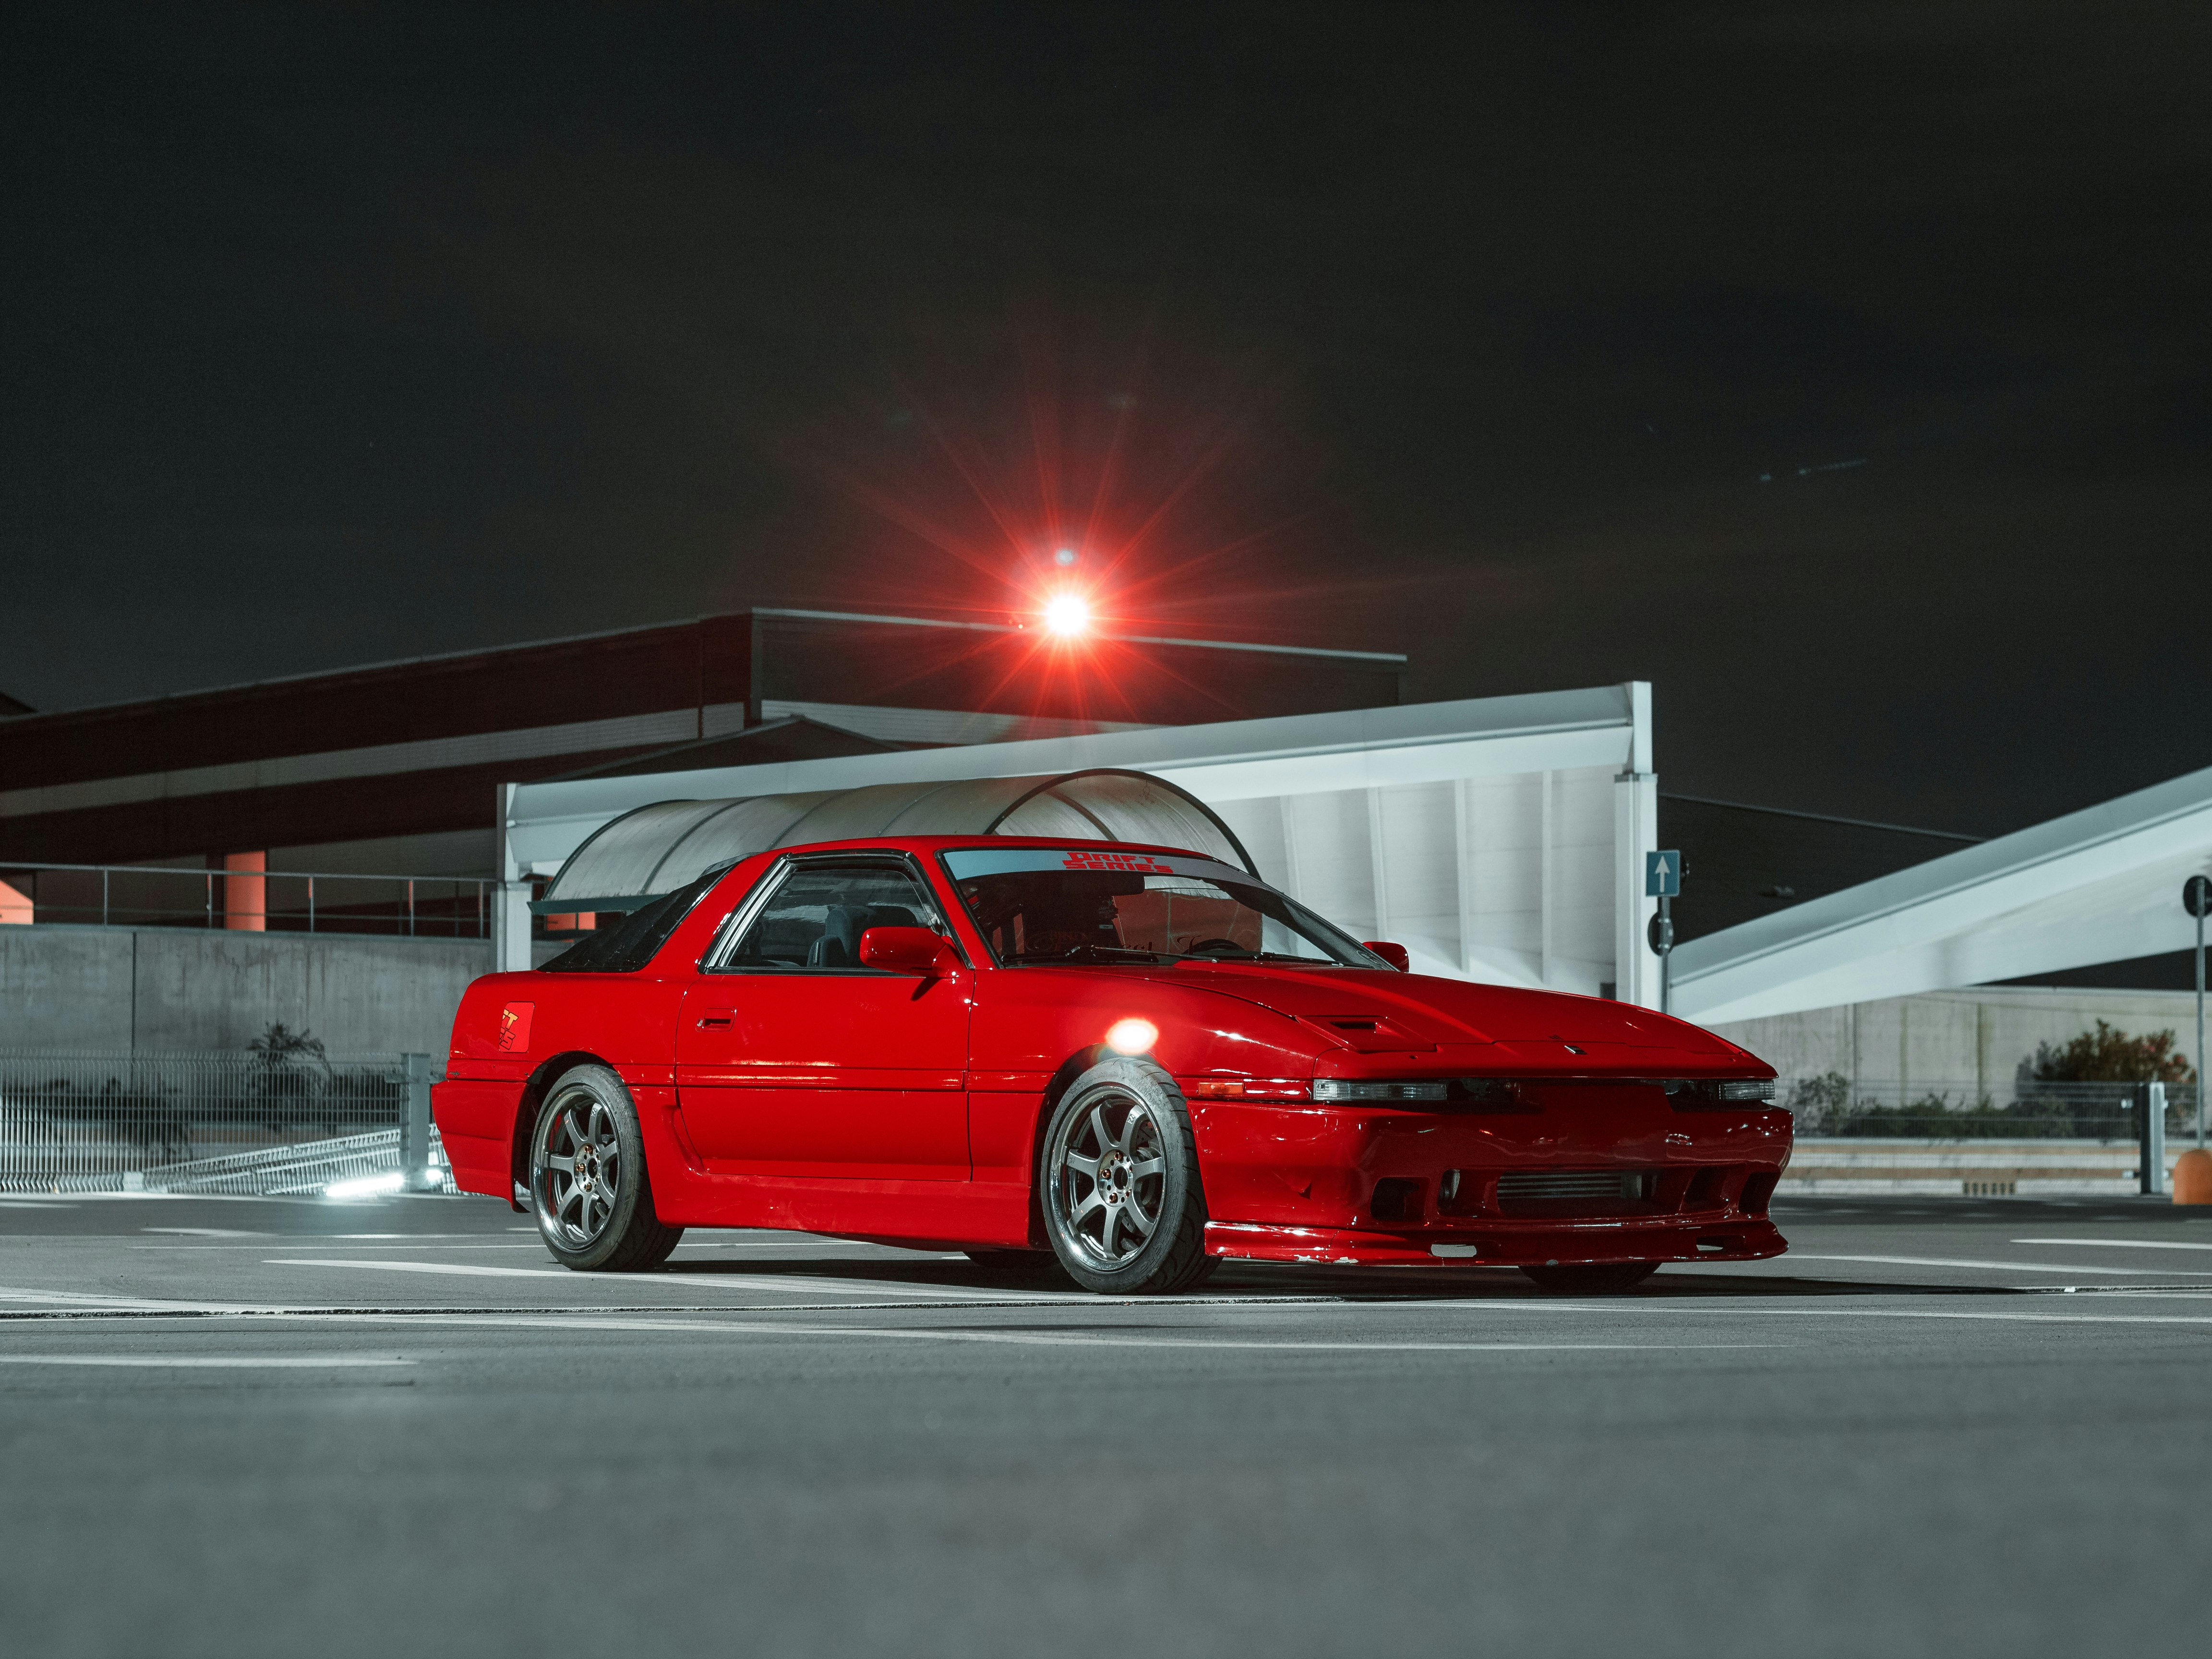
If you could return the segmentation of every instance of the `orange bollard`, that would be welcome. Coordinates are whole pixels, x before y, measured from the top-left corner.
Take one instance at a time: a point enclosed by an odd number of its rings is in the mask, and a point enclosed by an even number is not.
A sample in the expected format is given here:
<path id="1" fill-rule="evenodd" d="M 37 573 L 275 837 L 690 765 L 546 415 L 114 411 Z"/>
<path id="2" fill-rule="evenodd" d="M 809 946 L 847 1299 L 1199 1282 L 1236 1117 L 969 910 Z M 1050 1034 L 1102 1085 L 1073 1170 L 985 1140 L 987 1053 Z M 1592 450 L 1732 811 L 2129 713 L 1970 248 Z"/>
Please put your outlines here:
<path id="1" fill-rule="evenodd" d="M 2180 1205 L 2212 1205 L 2212 1152 L 2203 1148 L 2192 1148 L 2181 1153 L 2176 1160 L 2172 1173 L 2172 1194 L 2173 1203 Z"/>

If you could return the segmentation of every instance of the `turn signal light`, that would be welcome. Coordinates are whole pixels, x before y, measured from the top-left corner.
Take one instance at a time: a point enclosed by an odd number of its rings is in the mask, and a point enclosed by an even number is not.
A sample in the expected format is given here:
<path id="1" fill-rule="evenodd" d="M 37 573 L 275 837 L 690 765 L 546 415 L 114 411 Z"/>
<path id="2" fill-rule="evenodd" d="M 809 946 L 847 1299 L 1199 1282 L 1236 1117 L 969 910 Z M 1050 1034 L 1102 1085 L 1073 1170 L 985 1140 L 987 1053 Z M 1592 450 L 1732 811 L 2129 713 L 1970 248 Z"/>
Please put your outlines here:
<path id="1" fill-rule="evenodd" d="M 1725 1079 L 1718 1084 L 1718 1097 L 1722 1101 L 1772 1103 L 1777 1096 L 1777 1079 Z"/>
<path id="2" fill-rule="evenodd" d="M 1180 1085 L 1188 1097 L 1206 1099 L 1237 1099 L 1279 1102 L 1308 1100 L 1310 1085 L 1304 1079 L 1205 1077 L 1179 1079 Z"/>
<path id="3" fill-rule="evenodd" d="M 1418 1082 L 1348 1080 L 1350 1079 L 1317 1079 L 1313 1085 L 1313 1098 L 1322 1101 L 1442 1101 L 1448 1097 L 1449 1085 L 1443 1080 Z"/>

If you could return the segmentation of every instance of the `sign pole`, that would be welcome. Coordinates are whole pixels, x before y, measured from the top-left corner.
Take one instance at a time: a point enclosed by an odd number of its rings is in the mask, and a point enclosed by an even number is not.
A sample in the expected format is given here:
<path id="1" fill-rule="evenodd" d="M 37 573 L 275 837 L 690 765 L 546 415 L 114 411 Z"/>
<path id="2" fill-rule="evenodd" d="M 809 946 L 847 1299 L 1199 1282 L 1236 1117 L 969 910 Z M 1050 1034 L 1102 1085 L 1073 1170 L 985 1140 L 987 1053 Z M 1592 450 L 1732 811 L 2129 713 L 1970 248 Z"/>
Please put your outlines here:
<path id="1" fill-rule="evenodd" d="M 2184 886 L 2184 905 L 2196 921 L 2195 969 L 2196 975 L 2196 1051 L 2195 1055 L 2196 1141 L 2200 1149 L 2206 1146 L 2205 1024 L 2206 964 L 2205 921 L 2208 912 L 2212 912 L 2212 879 L 2199 874 L 2190 878 Z"/>
<path id="2" fill-rule="evenodd" d="M 1676 848 L 1646 853 L 1646 896 L 1658 899 L 1658 912 L 1653 921 L 1650 939 L 1651 948 L 1659 957 L 1659 1009 L 1663 1013 L 1671 1013 L 1671 953 L 1674 941 L 1674 925 L 1671 919 L 1671 899 L 1680 894 L 1682 872 L 1681 854 Z"/>

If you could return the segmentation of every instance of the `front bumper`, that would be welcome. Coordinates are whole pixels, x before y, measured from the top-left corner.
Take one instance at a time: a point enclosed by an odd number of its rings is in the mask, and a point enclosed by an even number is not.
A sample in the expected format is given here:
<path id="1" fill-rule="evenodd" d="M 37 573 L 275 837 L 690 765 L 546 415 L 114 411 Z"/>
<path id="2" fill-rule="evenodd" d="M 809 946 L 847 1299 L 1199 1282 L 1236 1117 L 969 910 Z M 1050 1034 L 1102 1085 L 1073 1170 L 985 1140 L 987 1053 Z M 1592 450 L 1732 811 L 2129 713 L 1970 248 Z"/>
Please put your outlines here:
<path id="1" fill-rule="evenodd" d="M 1529 1091 L 1522 1107 L 1508 1112 L 1407 1107 L 1194 1102 L 1194 1120 L 1210 1220 L 1205 1240 L 1209 1255 L 1264 1261 L 1364 1262 L 1397 1265 L 1492 1262 L 1510 1265 L 1765 1259 L 1787 1248 L 1765 1211 L 1791 1146 L 1790 1114 L 1759 1106 L 1719 1110 L 1675 1110 L 1656 1086 L 1595 1083 Z"/>
<path id="2" fill-rule="evenodd" d="M 1402 1231 L 1210 1221 L 1205 1230 L 1205 1249 L 1209 1255 L 1250 1261 L 1378 1266 L 1571 1265 L 1639 1261 L 1724 1261 L 1767 1259 L 1783 1254 L 1787 1243 L 1771 1222 L 1760 1218 L 1715 1216 L 1700 1218 L 1634 1218 L 1617 1221 L 1533 1224 Z"/>

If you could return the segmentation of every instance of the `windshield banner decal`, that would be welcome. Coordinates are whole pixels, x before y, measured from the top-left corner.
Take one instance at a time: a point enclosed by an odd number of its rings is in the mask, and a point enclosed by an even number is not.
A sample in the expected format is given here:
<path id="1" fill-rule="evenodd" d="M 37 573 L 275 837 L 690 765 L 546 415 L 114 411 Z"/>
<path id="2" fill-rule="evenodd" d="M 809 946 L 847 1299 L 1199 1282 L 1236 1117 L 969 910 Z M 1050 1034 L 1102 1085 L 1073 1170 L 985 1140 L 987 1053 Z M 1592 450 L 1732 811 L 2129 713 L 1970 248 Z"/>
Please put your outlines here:
<path id="1" fill-rule="evenodd" d="M 945 866 L 955 879 L 1018 872 L 1053 871 L 1188 877 L 1249 886 L 1266 884 L 1245 870 L 1200 857 L 1115 849 L 1110 842 L 1085 847 L 960 849 L 943 854 Z"/>

